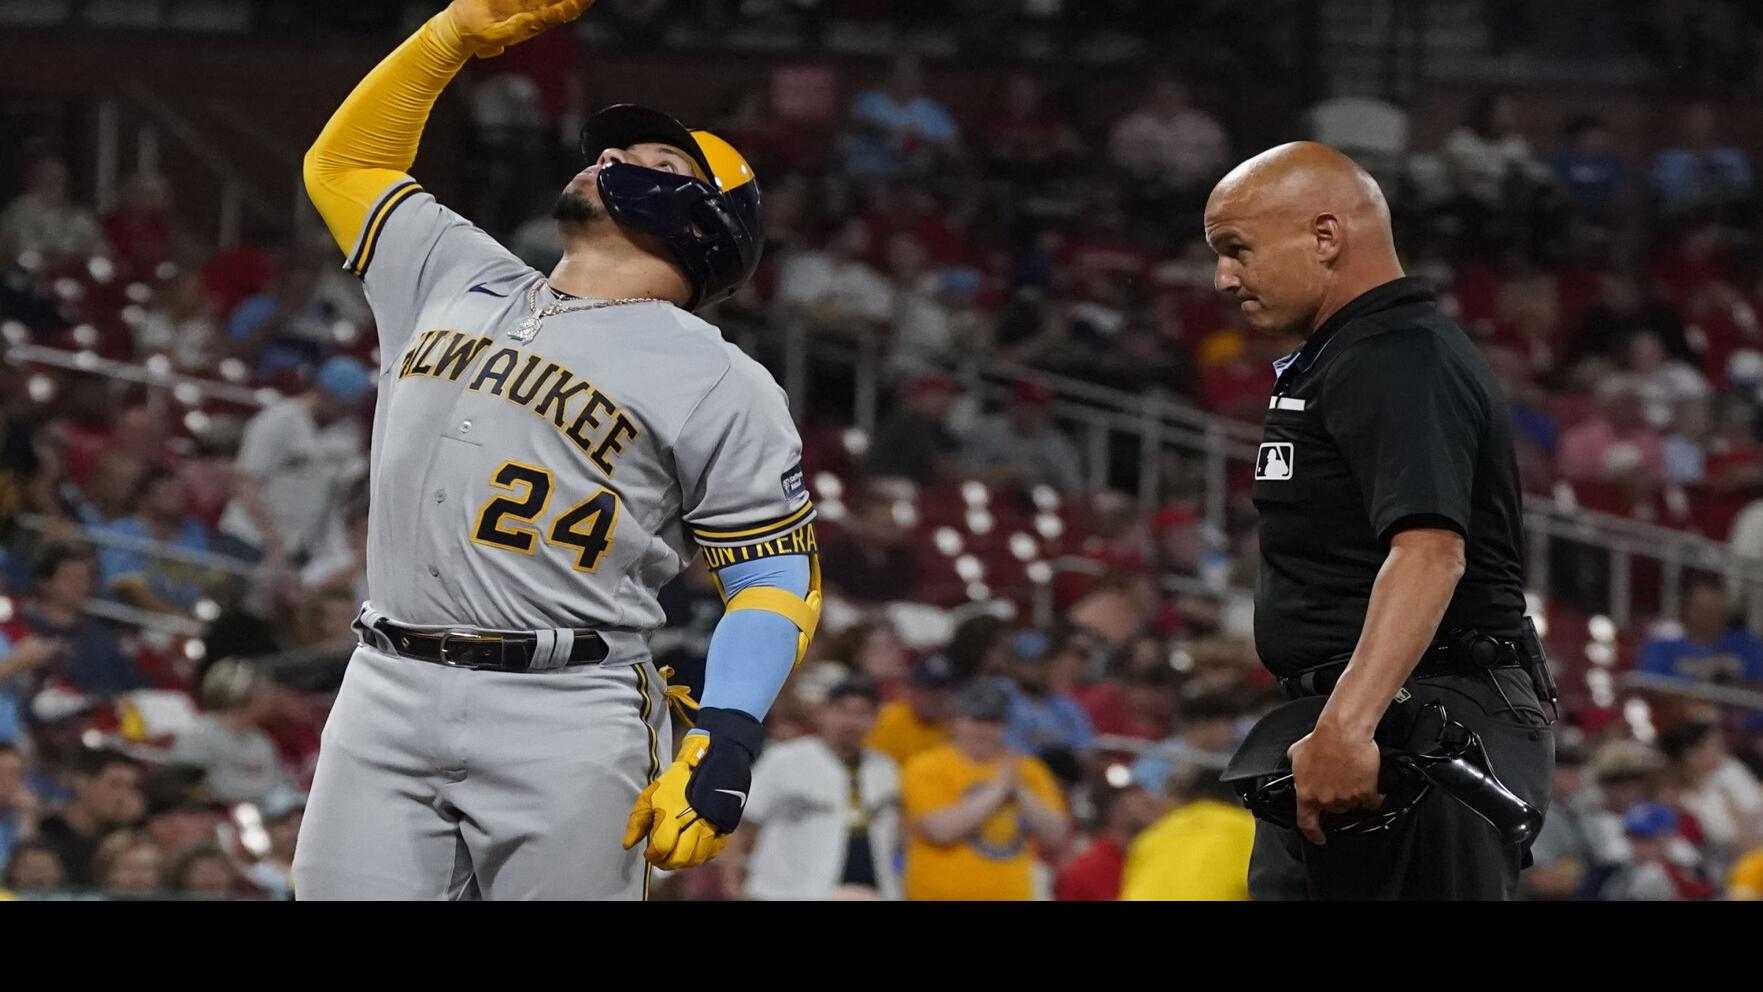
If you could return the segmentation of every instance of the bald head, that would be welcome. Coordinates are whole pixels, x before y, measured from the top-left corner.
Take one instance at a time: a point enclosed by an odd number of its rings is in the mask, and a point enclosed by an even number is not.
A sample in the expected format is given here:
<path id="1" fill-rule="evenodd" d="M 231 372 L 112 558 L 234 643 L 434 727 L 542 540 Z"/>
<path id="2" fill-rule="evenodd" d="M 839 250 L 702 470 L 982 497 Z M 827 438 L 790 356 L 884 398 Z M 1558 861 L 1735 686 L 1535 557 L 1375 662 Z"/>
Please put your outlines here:
<path id="1" fill-rule="evenodd" d="M 1251 323 L 1264 331 L 1309 333 L 1338 308 L 1367 290 L 1402 275 L 1395 249 L 1388 205 L 1376 181 L 1348 157 L 1333 148 L 1313 142 L 1295 142 L 1275 147 L 1242 163 L 1220 181 L 1208 201 L 1205 218 L 1207 240 L 1219 257 L 1217 288 L 1238 296 Z"/>

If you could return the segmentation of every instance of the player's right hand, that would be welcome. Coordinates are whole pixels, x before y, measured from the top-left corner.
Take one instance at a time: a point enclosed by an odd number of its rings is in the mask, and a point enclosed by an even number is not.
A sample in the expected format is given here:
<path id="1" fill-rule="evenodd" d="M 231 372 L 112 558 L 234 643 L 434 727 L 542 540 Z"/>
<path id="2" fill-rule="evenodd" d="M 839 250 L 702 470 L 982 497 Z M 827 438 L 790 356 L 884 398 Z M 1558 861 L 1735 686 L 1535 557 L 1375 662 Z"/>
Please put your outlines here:
<path id="1" fill-rule="evenodd" d="M 520 43 L 552 27 L 572 21 L 593 4 L 596 0 L 452 0 L 446 11 L 463 38 L 478 58 L 487 58 L 501 54 L 507 46 Z"/>

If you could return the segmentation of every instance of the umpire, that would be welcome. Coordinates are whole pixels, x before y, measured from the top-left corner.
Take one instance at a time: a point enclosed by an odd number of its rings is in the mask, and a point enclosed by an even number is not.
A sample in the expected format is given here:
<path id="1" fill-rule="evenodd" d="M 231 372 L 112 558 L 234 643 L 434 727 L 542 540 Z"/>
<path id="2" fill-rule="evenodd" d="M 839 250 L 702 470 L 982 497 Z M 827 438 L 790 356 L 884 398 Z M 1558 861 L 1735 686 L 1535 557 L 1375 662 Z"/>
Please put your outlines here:
<path id="1" fill-rule="evenodd" d="M 1379 831 L 1330 834 L 1329 823 L 1382 805 L 1378 727 L 1393 699 L 1435 701 L 1482 738 L 1488 762 L 1513 793 L 1542 810 L 1549 799 L 1553 744 L 1542 697 L 1554 695 L 1533 629 L 1524 615 L 1522 506 L 1507 403 L 1484 358 L 1419 279 L 1405 277 L 1395 250 L 1387 203 L 1374 180 L 1347 157 L 1327 146 L 1304 142 L 1279 146 L 1240 165 L 1219 183 L 1205 207 L 1205 234 L 1218 257 L 1215 285 L 1237 297 L 1248 322 L 1260 332 L 1303 335 L 1305 345 L 1280 361 L 1256 463 L 1253 497 L 1262 521 L 1254 629 L 1259 657 L 1292 696 L 1328 696 L 1314 727 L 1288 750 L 1297 803 L 1296 830 L 1259 819 L 1249 878 L 1252 899 L 1510 899 L 1528 848 L 1507 842 L 1490 824 L 1437 790 Z"/>

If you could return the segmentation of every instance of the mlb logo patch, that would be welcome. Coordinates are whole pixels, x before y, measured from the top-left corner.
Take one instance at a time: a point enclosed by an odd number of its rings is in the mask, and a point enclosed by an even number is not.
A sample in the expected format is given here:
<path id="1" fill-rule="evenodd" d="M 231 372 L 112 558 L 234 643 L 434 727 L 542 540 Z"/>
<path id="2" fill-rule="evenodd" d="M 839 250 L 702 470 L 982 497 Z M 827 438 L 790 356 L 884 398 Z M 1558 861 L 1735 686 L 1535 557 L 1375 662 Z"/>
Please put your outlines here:
<path id="1" fill-rule="evenodd" d="M 1254 479 L 1261 480 L 1280 481 L 1292 479 L 1293 474 L 1293 444 L 1286 442 L 1269 442 L 1260 445 Z"/>
<path id="2" fill-rule="evenodd" d="M 799 463 L 782 475 L 781 484 L 784 497 L 792 506 L 806 501 L 809 497 L 802 470 Z"/>

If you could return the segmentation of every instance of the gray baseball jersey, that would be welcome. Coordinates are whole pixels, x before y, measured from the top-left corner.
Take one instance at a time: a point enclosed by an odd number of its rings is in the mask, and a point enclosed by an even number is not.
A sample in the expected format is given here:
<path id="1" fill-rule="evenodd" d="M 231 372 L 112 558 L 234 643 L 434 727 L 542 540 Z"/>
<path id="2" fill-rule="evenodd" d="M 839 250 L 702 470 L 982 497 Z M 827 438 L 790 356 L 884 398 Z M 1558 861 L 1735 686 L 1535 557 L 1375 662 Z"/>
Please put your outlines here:
<path id="1" fill-rule="evenodd" d="M 614 658 L 634 661 L 646 656 L 642 635 L 664 622 L 657 595 L 702 546 L 758 554 L 801 552 L 814 511 L 800 472 L 800 443 L 784 393 L 764 368 L 723 339 L 713 326 L 665 302 L 636 303 L 548 316 L 530 342 L 516 339 L 536 286 L 540 308 L 559 302 L 535 271 L 414 185 L 387 195 L 395 206 L 366 250 L 364 286 L 380 327 L 382 366 L 372 452 L 372 500 L 368 560 L 370 600 L 392 619 L 411 624 L 462 624 L 499 629 L 589 627 L 608 632 Z"/>
<path id="2" fill-rule="evenodd" d="M 704 547 L 713 567 L 760 557 L 814 551 L 814 510 L 800 470 L 800 443 L 782 390 L 762 367 L 722 339 L 715 327 L 665 302 L 639 302 L 551 315 L 525 340 L 532 307 L 587 305 L 553 296 L 541 275 L 409 181 L 392 187 L 370 213 L 349 265 L 361 276 L 378 325 L 382 360 L 372 444 L 367 610 L 409 626 L 515 631 L 589 627 L 602 633 L 610 652 L 604 664 L 521 674 L 451 669 L 399 657 L 370 632 L 356 651 L 327 726 L 295 864 L 296 893 L 304 898 L 635 897 L 647 892 L 642 852 L 619 847 L 625 815 L 671 751 L 659 681 L 649 660 L 646 635 L 665 621 L 656 594 Z"/>

